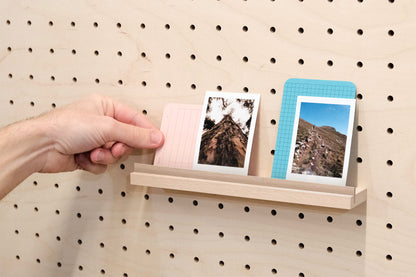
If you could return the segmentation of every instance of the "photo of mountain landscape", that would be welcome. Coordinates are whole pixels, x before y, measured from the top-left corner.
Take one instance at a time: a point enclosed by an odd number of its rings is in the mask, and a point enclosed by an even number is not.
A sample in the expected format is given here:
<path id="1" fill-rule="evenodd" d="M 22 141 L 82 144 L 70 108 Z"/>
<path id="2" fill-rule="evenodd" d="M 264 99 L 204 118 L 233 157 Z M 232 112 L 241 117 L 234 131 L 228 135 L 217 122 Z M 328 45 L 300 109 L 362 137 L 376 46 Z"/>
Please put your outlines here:
<path id="1" fill-rule="evenodd" d="M 302 102 L 301 104 L 294 151 L 291 172 L 296 174 L 313 175 L 329 177 L 342 178 L 346 150 L 347 134 L 349 123 L 350 109 L 349 105 L 315 103 Z"/>
<path id="2" fill-rule="evenodd" d="M 199 150 L 198 164 L 204 164 L 244 168 L 248 141 L 255 103 L 255 99 L 226 98 L 225 97 L 209 97 L 206 109 L 205 117 Z"/>

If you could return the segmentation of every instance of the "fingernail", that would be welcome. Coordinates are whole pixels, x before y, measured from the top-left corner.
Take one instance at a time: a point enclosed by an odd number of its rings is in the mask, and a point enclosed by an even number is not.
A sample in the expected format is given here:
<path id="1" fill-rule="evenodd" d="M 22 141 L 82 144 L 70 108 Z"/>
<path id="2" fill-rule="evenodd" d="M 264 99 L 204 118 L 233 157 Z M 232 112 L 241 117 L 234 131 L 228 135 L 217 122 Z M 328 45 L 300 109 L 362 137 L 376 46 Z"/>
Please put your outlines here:
<path id="1" fill-rule="evenodd" d="M 151 137 L 151 143 L 154 144 L 160 144 L 163 138 L 163 136 L 161 132 L 159 131 L 154 130 L 153 132 L 152 130 Z"/>
<path id="2" fill-rule="evenodd" d="M 104 153 L 101 151 L 97 151 L 96 156 L 96 162 L 99 162 L 103 160 L 104 158 Z"/>

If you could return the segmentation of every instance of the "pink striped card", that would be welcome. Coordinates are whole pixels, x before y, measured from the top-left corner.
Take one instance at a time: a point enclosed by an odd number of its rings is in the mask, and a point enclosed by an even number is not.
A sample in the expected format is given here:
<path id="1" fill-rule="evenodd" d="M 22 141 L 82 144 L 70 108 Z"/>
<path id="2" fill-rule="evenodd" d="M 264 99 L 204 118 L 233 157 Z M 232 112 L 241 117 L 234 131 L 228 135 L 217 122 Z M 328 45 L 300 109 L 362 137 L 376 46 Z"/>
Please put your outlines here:
<path id="1" fill-rule="evenodd" d="M 177 168 L 192 169 L 195 149 L 202 109 L 202 105 L 179 104 L 174 103 L 166 105 L 164 111 L 160 130 L 165 134 L 165 141 L 163 146 L 156 150 L 154 165 L 160 166 Z"/>

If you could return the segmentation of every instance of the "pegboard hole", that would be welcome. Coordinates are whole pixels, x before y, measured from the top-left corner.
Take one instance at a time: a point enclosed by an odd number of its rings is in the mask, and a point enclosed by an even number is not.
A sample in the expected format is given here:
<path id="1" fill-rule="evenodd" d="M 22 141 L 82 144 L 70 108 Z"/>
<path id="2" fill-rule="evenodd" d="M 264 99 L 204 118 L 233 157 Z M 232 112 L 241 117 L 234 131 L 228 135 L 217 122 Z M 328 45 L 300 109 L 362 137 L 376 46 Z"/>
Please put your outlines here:
<path id="1" fill-rule="evenodd" d="M 18 205 L 16 204 L 13 205 L 15 209 L 18 209 Z"/>
<path id="2" fill-rule="evenodd" d="M 20 260 L 20 256 L 18 255 L 16 255 L 16 259 L 19 260 Z"/>
<path id="3" fill-rule="evenodd" d="M 7 47 L 8 52 L 11 52 L 12 50 L 12 48 L 11 47 Z"/>
<path id="4" fill-rule="evenodd" d="M 53 26 L 54 25 L 53 21 L 49 21 L 48 25 L 49 23 L 49 26 Z"/>
<path id="5" fill-rule="evenodd" d="M 95 80 L 96 85 L 97 84 L 101 83 L 100 82 L 100 81 L 97 77 Z"/>
<path id="6" fill-rule="evenodd" d="M 103 216 L 99 216 L 99 221 L 103 221 L 104 219 L 104 217 Z"/>
<path id="7" fill-rule="evenodd" d="M 173 259 L 175 258 L 175 255 L 172 253 L 170 253 L 169 256 L 172 260 Z"/>
<path id="8" fill-rule="evenodd" d="M 127 249 L 128 251 L 127 246 L 123 246 L 122 249 L 123 251 L 127 251 Z"/>
<path id="9" fill-rule="evenodd" d="M 32 107 L 36 105 L 35 104 L 32 100 L 30 103 L 30 104 Z"/>
<path id="10" fill-rule="evenodd" d="M 117 28 L 121 28 L 122 27 L 121 23 L 118 23 L 116 24 Z"/>
<path id="11" fill-rule="evenodd" d="M 391 192 L 387 192 L 386 195 L 388 198 L 392 198 L 393 197 L 393 193 Z"/>
<path id="12" fill-rule="evenodd" d="M 356 97 L 358 100 L 362 100 L 363 99 L 363 95 L 360 93 L 359 92 L 356 96 Z"/>
<path id="13" fill-rule="evenodd" d="M 125 165 L 124 164 L 120 164 L 120 169 L 123 170 L 125 169 Z"/>
<path id="14" fill-rule="evenodd" d="M 165 29 L 169 30 L 171 28 L 169 24 L 165 24 Z"/>
<path id="15" fill-rule="evenodd" d="M 274 155 L 275 154 L 275 150 L 274 149 L 270 151 L 271 155 Z"/>
<path id="16" fill-rule="evenodd" d="M 393 96 L 389 95 L 387 98 L 388 101 L 391 102 L 394 100 Z"/>
<path id="17" fill-rule="evenodd" d="M 249 92 L 249 88 L 248 87 L 244 87 L 243 90 L 245 93 Z"/>
<path id="18" fill-rule="evenodd" d="M 77 53 L 75 49 L 72 49 L 71 53 L 74 55 Z"/>
<path id="19" fill-rule="evenodd" d="M 55 188 L 59 188 L 59 184 L 57 183 L 55 183 L 54 186 Z"/>
<path id="20" fill-rule="evenodd" d="M 80 239 L 78 239 L 77 243 L 80 245 L 82 245 L 82 240 Z"/>
<path id="21" fill-rule="evenodd" d="M 145 29 L 146 27 L 147 26 L 143 23 L 141 23 L 140 26 L 141 29 Z"/>
<path id="22" fill-rule="evenodd" d="M 248 57 L 245 56 L 242 58 L 243 62 L 248 62 Z"/>
<path id="23" fill-rule="evenodd" d="M 356 67 L 362 68 L 363 67 L 363 63 L 360 61 L 358 61 L 356 65 L 358 66 Z"/>
<path id="24" fill-rule="evenodd" d="M 243 26 L 242 29 L 245 33 L 246 32 L 248 31 L 248 27 L 247 26 Z"/>
<path id="25" fill-rule="evenodd" d="M 332 253 L 333 252 L 333 248 L 331 247 L 327 247 L 327 251 L 328 253 Z"/>
<path id="26" fill-rule="evenodd" d="M 9 25 L 11 24 L 11 21 L 10 20 L 6 20 L 6 24 Z"/>
<path id="27" fill-rule="evenodd" d="M 302 65 L 304 64 L 304 60 L 303 59 L 299 59 L 298 62 L 301 66 Z"/>
<path id="28" fill-rule="evenodd" d="M 194 206 L 198 206 L 198 201 L 197 200 L 193 200 L 193 204 Z"/>
<path id="29" fill-rule="evenodd" d="M 150 223 L 149 222 L 145 222 L 145 227 L 148 228 L 150 227 Z"/>
<path id="30" fill-rule="evenodd" d="M 250 209 L 247 205 L 246 207 L 245 205 L 244 210 L 246 213 L 250 212 Z"/>
<path id="31" fill-rule="evenodd" d="M 277 211 L 274 209 L 271 210 L 271 215 L 274 216 L 278 215 L 277 214 Z"/>
<path id="32" fill-rule="evenodd" d="M 77 78 L 75 77 L 73 77 L 72 80 L 75 84 L 77 82 Z"/>
<path id="33" fill-rule="evenodd" d="M 60 211 L 58 210 L 56 210 L 55 213 L 56 215 L 60 215 Z"/>
<path id="34" fill-rule="evenodd" d="M 172 225 L 170 225 L 169 228 L 170 231 L 174 231 L 174 226 Z"/>
<path id="35" fill-rule="evenodd" d="M 145 87 L 147 86 L 147 82 L 146 81 L 142 81 L 141 84 L 144 88 Z"/>
<path id="36" fill-rule="evenodd" d="M 38 207 L 34 207 L 34 211 L 37 212 L 39 211 Z"/>
<path id="37" fill-rule="evenodd" d="M 394 64 L 392 63 L 388 63 L 388 65 L 387 65 L 389 69 L 393 69 L 394 68 Z"/>
<path id="38" fill-rule="evenodd" d="M 29 19 L 27 22 L 27 25 L 31 26 L 32 24 L 32 23 Z"/>
<path id="39" fill-rule="evenodd" d="M 333 66 L 333 61 L 332 60 L 328 60 L 327 63 L 328 66 Z"/>
<path id="40" fill-rule="evenodd" d="M 222 59 L 223 58 L 219 55 L 217 55 L 216 59 L 218 60 L 216 61 L 221 61 Z"/>
<path id="41" fill-rule="evenodd" d="M 219 265 L 222 266 L 226 265 L 225 264 L 224 261 L 220 260 L 222 261 L 219 261 Z"/>
<path id="42" fill-rule="evenodd" d="M 119 51 L 118 50 L 117 55 L 121 57 L 123 55 L 121 51 Z"/>
<path id="43" fill-rule="evenodd" d="M 150 198 L 151 197 L 147 194 L 144 195 L 145 200 L 149 200 Z"/>
<path id="44" fill-rule="evenodd" d="M 218 234 L 220 238 L 223 238 L 224 237 L 224 233 L 223 232 L 219 232 Z"/>
<path id="45" fill-rule="evenodd" d="M 165 56 L 166 59 L 170 59 L 171 57 L 172 56 L 168 53 L 166 53 Z"/>
<path id="46" fill-rule="evenodd" d="M 357 157 L 356 161 L 358 162 L 356 163 L 362 163 L 362 161 L 363 161 L 361 157 Z"/>
<path id="47" fill-rule="evenodd" d="M 81 189 L 80 186 L 77 186 L 76 189 L 78 191 L 82 190 Z"/>
<path id="48" fill-rule="evenodd" d="M 195 90 L 196 89 L 196 85 L 195 84 L 191 84 L 191 89 Z"/>
<path id="49" fill-rule="evenodd" d="M 386 226 L 387 229 L 392 229 L 393 227 L 391 223 L 387 223 Z"/>
<path id="50" fill-rule="evenodd" d="M 81 265 L 78 267 L 79 271 L 82 271 L 83 270 L 83 266 Z"/>
<path id="51" fill-rule="evenodd" d="M 81 218 L 82 217 L 81 213 L 77 213 L 76 217 L 77 215 L 77 218 Z"/>
<path id="52" fill-rule="evenodd" d="M 51 81 L 55 81 L 55 77 L 53 76 L 50 77 Z"/>
<path id="53" fill-rule="evenodd" d="M 97 50 L 95 50 L 94 53 L 97 57 L 99 55 L 99 51 Z"/>
<path id="54" fill-rule="evenodd" d="M 363 36 L 363 30 L 362 29 L 358 29 L 357 32 L 357 34 L 361 36 L 362 34 Z"/>
<path id="55" fill-rule="evenodd" d="M 59 236 L 57 236 L 56 239 L 57 241 L 61 241 L 61 237 Z"/>
<path id="56" fill-rule="evenodd" d="M 356 219 L 356 224 L 357 226 L 361 226 L 362 225 L 362 221 L 358 219 L 357 221 Z"/>
<path id="57" fill-rule="evenodd" d="M 272 274 L 277 274 L 277 270 L 274 268 L 271 270 Z"/>
<path id="58" fill-rule="evenodd" d="M 218 91 L 222 91 L 222 86 L 220 85 L 218 85 L 217 88 Z"/>
<path id="59" fill-rule="evenodd" d="M 362 252 L 359 250 L 356 251 L 356 256 L 361 257 L 362 256 Z"/>
<path id="60" fill-rule="evenodd" d="M 197 264 L 199 262 L 199 258 L 198 257 L 194 257 L 194 260 Z"/>
<path id="61" fill-rule="evenodd" d="M 271 64 L 275 64 L 276 63 L 276 59 L 275 58 L 271 58 L 270 61 Z"/>
<path id="62" fill-rule="evenodd" d="M 148 249 L 144 252 L 148 255 L 152 254 L 150 253 L 152 252 Z"/>
<path id="63" fill-rule="evenodd" d="M 123 218 L 121 221 L 121 222 L 123 225 L 127 223 L 126 219 Z M 148 222 L 149 226 L 150 226 L 150 225 Z"/>
<path id="64" fill-rule="evenodd" d="M 52 54 L 54 54 L 54 52 L 55 52 L 53 48 L 52 48 L 48 51 Z"/>
<path id="65" fill-rule="evenodd" d="M 93 25 L 96 29 L 98 27 L 98 23 L 96 22 L 94 22 Z"/>
<path id="66" fill-rule="evenodd" d="M 191 60 L 195 60 L 196 58 L 197 57 L 193 54 L 190 55 Z"/>
<path id="67" fill-rule="evenodd" d="M 222 28 L 221 25 L 217 25 L 216 28 L 217 31 L 221 31 Z"/>
<path id="68" fill-rule="evenodd" d="M 250 241 L 250 236 L 247 235 L 244 237 L 245 241 L 248 241 L 246 242 Z"/>
<path id="69" fill-rule="evenodd" d="M 300 219 L 304 219 L 304 217 L 305 217 L 303 213 L 299 213 L 298 216 Z"/>
<path id="70" fill-rule="evenodd" d="M 141 52 L 141 57 L 145 58 L 146 57 L 146 53 L 145 52 Z"/>
<path id="71" fill-rule="evenodd" d="M 33 50 L 30 46 L 28 49 L 29 54 L 30 53 L 34 52 L 33 51 Z"/>
<path id="72" fill-rule="evenodd" d="M 33 75 L 29 75 L 29 79 L 32 80 L 34 79 L 34 76 Z"/>
<path id="73" fill-rule="evenodd" d="M 305 277 L 304 273 L 300 272 L 298 276 L 299 277 Z"/>
<path id="74" fill-rule="evenodd" d="M 332 28 L 328 28 L 327 31 L 328 34 L 332 35 L 334 31 L 333 30 Z"/>
<path id="75" fill-rule="evenodd" d="M 393 165 L 393 161 L 391 160 L 387 160 L 387 162 L 386 162 L 388 166 L 392 166 Z"/>
<path id="76" fill-rule="evenodd" d="M 393 129 L 392 128 L 388 128 L 387 131 L 388 134 L 393 134 Z"/>
<path id="77" fill-rule="evenodd" d="M 386 256 L 386 260 L 391 261 L 392 260 L 392 256 L 389 254 L 387 255 Z"/>
<path id="78" fill-rule="evenodd" d="M 16 228 L 15 233 L 16 234 L 17 234 L 18 236 L 19 232 Z"/>
<path id="79" fill-rule="evenodd" d="M 104 274 L 106 273 L 104 269 L 102 269 L 100 270 L 101 274 L 105 275 Z"/>
<path id="80" fill-rule="evenodd" d="M 102 248 L 106 247 L 105 246 L 105 245 L 102 241 L 100 244 L 101 249 Z"/>
<path id="81" fill-rule="evenodd" d="M 303 27 L 299 27 L 298 29 L 298 33 L 302 33 L 300 34 L 304 33 L 304 28 Z"/>
<path id="82" fill-rule="evenodd" d="M 75 25 L 77 24 L 73 21 L 69 24 L 73 27 L 77 26 Z"/>
<path id="83" fill-rule="evenodd" d="M 362 126 L 358 125 L 357 127 L 357 131 L 360 132 L 363 130 Z"/>
<path id="84" fill-rule="evenodd" d="M 190 27 L 191 30 L 195 30 L 196 28 L 194 24 L 191 24 Z"/>
<path id="85" fill-rule="evenodd" d="M 38 257 L 36 260 L 37 263 L 41 263 L 40 259 Z"/>
<path id="86" fill-rule="evenodd" d="M 225 206 L 221 203 L 219 203 L 218 206 L 219 209 L 223 209 L 224 207 Z"/>
<path id="87" fill-rule="evenodd" d="M 168 200 L 169 203 L 173 203 L 173 201 L 174 201 L 172 197 L 169 197 Z"/>
<path id="88" fill-rule="evenodd" d="M 52 103 L 51 106 L 53 109 L 56 108 L 56 104 L 54 103 Z"/>
<path id="89" fill-rule="evenodd" d="M 393 30 L 389 30 L 388 33 L 389 36 L 394 36 L 394 31 Z"/>
<path id="90" fill-rule="evenodd" d="M 276 93 L 276 91 L 273 87 L 270 91 L 271 94 L 275 95 Z"/>
<path id="91" fill-rule="evenodd" d="M 249 264 L 246 264 L 245 267 L 246 270 L 250 270 L 251 268 Z"/>
<path id="92" fill-rule="evenodd" d="M 329 216 L 327 218 L 327 222 L 332 223 L 333 221 L 333 217 Z"/>
<path id="93" fill-rule="evenodd" d="M 8 76 L 11 80 L 13 77 L 14 76 L 10 73 L 9 72 Z"/>
<path id="94" fill-rule="evenodd" d="M 12 105 L 14 104 L 14 101 L 13 100 L 9 100 L 9 104 Z"/>
<path id="95" fill-rule="evenodd" d="M 99 191 L 98 192 L 100 195 L 103 194 L 103 190 L 101 188 L 97 190 Z"/>
<path id="96" fill-rule="evenodd" d="M 171 88 L 171 86 L 172 86 L 170 82 L 167 82 L 166 85 L 167 88 Z"/>
<path id="97" fill-rule="evenodd" d="M 128 274 L 127 273 L 123 273 L 123 277 L 128 277 Z"/>
<path id="98" fill-rule="evenodd" d="M 272 245 L 277 245 L 277 240 L 276 239 L 272 239 L 271 242 Z"/>
<path id="99" fill-rule="evenodd" d="M 303 243 L 299 243 L 298 246 L 300 249 L 304 249 L 304 247 L 305 247 Z"/>
<path id="100" fill-rule="evenodd" d="M 193 232 L 196 236 L 199 232 L 199 230 L 195 228 L 194 230 L 193 228 Z"/>
<path id="101" fill-rule="evenodd" d="M 271 33 L 275 33 L 276 31 L 276 29 L 273 25 L 271 28 L 270 26 L 270 31 Z"/>
<path id="102" fill-rule="evenodd" d="M 62 266 L 61 262 L 57 262 L 57 266 L 60 267 Z"/>

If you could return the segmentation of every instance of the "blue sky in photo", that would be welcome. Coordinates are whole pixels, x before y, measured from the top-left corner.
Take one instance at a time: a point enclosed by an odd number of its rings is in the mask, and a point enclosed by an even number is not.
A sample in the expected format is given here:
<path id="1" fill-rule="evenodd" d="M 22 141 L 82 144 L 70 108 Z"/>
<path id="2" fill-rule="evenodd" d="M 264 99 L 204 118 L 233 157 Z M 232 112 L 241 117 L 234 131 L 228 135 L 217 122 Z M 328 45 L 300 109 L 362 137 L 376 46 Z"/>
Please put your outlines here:
<path id="1" fill-rule="evenodd" d="M 334 104 L 312 103 L 302 102 L 301 104 L 299 117 L 318 127 L 324 126 L 328 126 L 333 127 L 340 133 L 347 135 L 349 122 L 350 105 Z"/>

